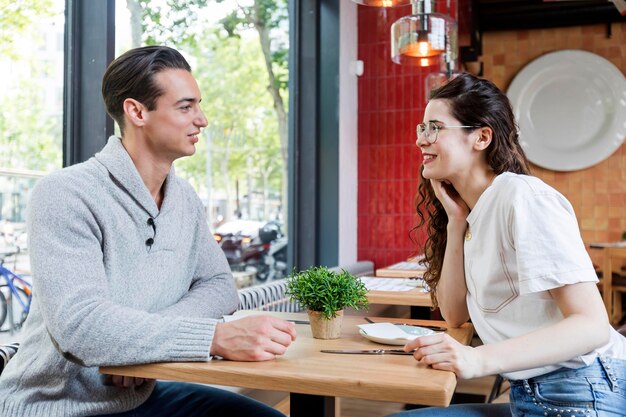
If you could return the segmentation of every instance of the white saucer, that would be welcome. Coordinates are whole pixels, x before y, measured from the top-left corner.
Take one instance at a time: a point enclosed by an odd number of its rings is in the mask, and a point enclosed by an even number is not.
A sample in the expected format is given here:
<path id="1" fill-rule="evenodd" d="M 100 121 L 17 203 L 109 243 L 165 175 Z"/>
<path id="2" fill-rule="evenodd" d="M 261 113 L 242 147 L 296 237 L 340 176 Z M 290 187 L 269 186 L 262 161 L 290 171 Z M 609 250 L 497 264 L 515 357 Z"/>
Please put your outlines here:
<path id="1" fill-rule="evenodd" d="M 382 344 L 393 345 L 405 345 L 409 341 L 414 339 L 417 337 L 437 333 L 430 329 L 417 326 L 399 325 L 395 325 L 402 330 L 407 334 L 406 338 L 393 338 L 379 337 L 367 334 L 361 329 L 359 329 L 359 333 L 364 337 L 374 342 Z"/>

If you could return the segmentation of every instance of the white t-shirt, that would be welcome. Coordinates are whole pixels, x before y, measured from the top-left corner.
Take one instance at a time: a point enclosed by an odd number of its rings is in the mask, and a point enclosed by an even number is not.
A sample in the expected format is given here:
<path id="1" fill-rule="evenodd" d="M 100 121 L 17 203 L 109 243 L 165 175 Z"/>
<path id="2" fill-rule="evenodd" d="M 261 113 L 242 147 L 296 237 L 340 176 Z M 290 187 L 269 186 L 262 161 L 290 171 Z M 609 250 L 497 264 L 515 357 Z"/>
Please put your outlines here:
<path id="1" fill-rule="evenodd" d="M 476 205 L 467 217 L 468 231 L 464 245 L 464 261 L 468 310 L 474 326 L 483 343 L 488 344 L 516 337 L 559 322 L 564 318 L 548 290 L 580 282 L 597 282 L 597 276 L 581 238 L 574 211 L 567 199 L 538 178 L 510 173 L 503 173 L 496 178 L 480 197 Z M 559 364 L 502 374 L 509 379 L 525 379 L 544 374 L 562 367 L 577 368 L 591 363 L 600 354 L 626 360 L 626 339 L 611 327 L 611 338 L 608 344 L 594 351 Z M 580 334 L 571 334 L 572 339 L 585 336 Z"/>

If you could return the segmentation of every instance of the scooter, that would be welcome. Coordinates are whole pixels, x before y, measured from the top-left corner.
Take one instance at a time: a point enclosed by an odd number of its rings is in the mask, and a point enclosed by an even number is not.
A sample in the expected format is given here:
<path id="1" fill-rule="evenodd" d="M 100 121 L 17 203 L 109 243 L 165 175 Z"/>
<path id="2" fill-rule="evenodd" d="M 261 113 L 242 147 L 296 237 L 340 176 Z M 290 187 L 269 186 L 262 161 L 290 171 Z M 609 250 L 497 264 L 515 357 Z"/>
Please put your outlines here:
<path id="1" fill-rule="evenodd" d="M 279 223 L 271 220 L 259 229 L 259 247 L 264 248 L 256 253 L 255 256 L 251 256 L 246 259 L 246 269 L 253 268 L 256 270 L 256 279 L 262 281 L 282 278 L 285 274 L 287 267 L 287 237 L 283 235 Z"/>
<path id="2" fill-rule="evenodd" d="M 253 238 L 236 233 L 238 234 L 228 234 L 220 237 L 219 245 L 224 253 L 232 271 L 245 271 L 249 265 L 257 264 L 261 261 L 270 248 L 270 244 L 261 242 L 258 238 Z"/>
<path id="3" fill-rule="evenodd" d="M 286 236 L 282 236 L 271 242 L 269 250 L 265 258 L 265 262 L 268 267 L 267 280 L 273 280 L 280 279 L 287 275 L 287 251 L 288 239 Z"/>

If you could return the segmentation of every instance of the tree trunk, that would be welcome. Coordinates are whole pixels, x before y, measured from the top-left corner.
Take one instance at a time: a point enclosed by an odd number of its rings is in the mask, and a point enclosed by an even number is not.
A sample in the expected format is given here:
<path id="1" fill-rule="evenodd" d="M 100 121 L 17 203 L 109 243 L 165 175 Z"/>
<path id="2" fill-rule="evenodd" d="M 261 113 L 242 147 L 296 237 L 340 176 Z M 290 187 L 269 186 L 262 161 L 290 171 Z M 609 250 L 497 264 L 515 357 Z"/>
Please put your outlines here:
<path id="1" fill-rule="evenodd" d="M 281 195 L 282 205 L 281 209 L 283 220 L 283 226 L 286 231 L 287 207 L 287 186 L 288 140 L 288 133 L 287 114 L 285 110 L 284 104 L 272 65 L 271 42 L 269 35 L 269 31 L 259 17 L 259 11 L 260 9 L 259 0 L 255 0 L 254 7 L 254 15 L 250 17 L 254 20 L 252 22 L 259 35 L 260 43 L 264 58 L 269 81 L 268 90 L 273 100 L 273 105 L 277 116 L 279 136 L 281 147 L 281 155 L 283 163 L 283 183 Z"/>
<path id="2" fill-rule="evenodd" d="M 228 171 L 228 167 L 230 148 L 230 138 L 231 134 L 224 134 L 225 141 L 224 150 L 224 154 L 220 161 L 220 168 L 222 175 L 224 183 L 224 187 L 226 192 L 226 203 L 224 216 L 224 220 L 226 221 L 230 220 L 232 215 L 230 201 L 231 203 L 231 191 L 230 180 Z M 224 129 L 221 130 L 224 132 Z"/>
<path id="3" fill-rule="evenodd" d="M 143 30 L 142 25 L 142 8 L 138 0 L 127 0 L 127 8 L 130 13 L 131 35 L 132 48 L 141 47 Z"/>

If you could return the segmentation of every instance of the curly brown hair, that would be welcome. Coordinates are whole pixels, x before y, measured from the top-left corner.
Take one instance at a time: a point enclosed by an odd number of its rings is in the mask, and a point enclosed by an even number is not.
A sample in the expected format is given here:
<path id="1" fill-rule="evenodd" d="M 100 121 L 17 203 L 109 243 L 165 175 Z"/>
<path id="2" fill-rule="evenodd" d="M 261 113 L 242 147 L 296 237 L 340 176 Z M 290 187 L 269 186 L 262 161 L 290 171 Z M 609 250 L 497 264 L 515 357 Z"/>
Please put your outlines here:
<path id="1" fill-rule="evenodd" d="M 496 175 L 505 172 L 511 172 L 519 174 L 530 174 L 530 168 L 524 152 L 519 142 L 517 126 L 511 105 L 506 95 L 490 81 L 478 78 L 468 73 L 462 73 L 446 84 L 430 93 L 430 99 L 445 100 L 449 105 L 452 116 L 463 125 L 470 126 L 490 127 L 493 131 L 492 140 L 486 151 L 486 161 Z M 434 308 L 438 307 L 436 293 L 441 272 L 447 239 L 447 229 L 448 217 L 442 205 L 437 198 L 429 181 L 422 175 L 415 200 L 416 210 L 420 220 L 418 225 L 411 232 L 419 231 L 425 223 L 427 236 L 424 246 L 424 257 L 421 262 L 427 267 L 424 278 L 431 291 L 430 293 Z"/>

